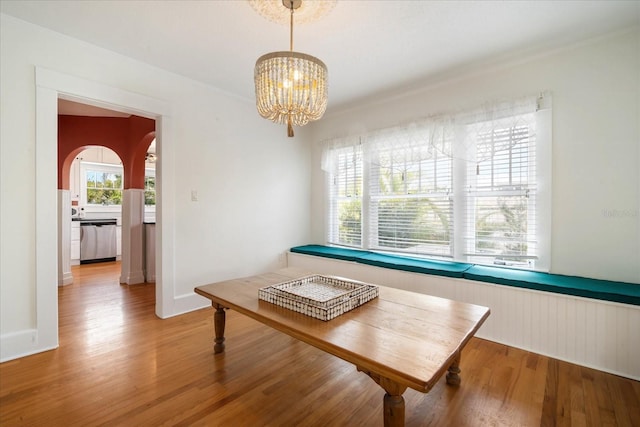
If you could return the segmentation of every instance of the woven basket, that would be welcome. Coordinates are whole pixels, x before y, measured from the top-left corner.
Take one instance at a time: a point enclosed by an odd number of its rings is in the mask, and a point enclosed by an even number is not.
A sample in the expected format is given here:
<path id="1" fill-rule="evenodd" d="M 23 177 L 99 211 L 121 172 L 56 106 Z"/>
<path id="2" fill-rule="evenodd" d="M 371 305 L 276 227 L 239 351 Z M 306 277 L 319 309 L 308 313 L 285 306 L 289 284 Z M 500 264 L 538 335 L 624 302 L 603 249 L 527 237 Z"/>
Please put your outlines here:
<path id="1" fill-rule="evenodd" d="M 319 319 L 327 321 L 347 312 L 377 297 L 379 292 L 378 286 L 331 276 L 313 275 L 259 289 L 259 299 L 266 301 L 291 310 Z"/>

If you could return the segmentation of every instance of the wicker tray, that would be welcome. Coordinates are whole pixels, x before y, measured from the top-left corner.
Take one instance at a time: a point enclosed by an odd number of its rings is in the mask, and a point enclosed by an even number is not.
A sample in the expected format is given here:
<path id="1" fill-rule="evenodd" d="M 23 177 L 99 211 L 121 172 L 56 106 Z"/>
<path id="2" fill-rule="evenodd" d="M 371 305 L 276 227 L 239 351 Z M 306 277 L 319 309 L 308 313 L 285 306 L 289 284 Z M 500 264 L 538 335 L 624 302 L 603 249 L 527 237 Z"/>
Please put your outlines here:
<path id="1" fill-rule="evenodd" d="M 300 313 L 326 321 L 330 320 L 355 308 L 378 296 L 379 291 L 377 286 L 336 277 L 317 275 L 313 275 L 259 289 L 259 299 L 263 300 Z"/>

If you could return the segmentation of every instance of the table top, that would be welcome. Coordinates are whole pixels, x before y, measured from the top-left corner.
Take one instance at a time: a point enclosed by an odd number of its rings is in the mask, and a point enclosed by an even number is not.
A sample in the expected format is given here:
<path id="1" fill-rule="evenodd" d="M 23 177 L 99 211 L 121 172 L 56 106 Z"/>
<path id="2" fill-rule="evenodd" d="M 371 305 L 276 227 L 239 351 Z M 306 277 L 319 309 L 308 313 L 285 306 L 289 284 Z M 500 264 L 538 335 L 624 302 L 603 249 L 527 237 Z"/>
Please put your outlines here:
<path id="1" fill-rule="evenodd" d="M 295 268 L 287 268 L 273 272 L 200 286 L 196 288 L 195 292 L 223 306 L 237 311 L 300 340 L 354 364 L 362 369 L 374 372 L 398 383 L 422 392 L 428 392 L 459 356 L 461 350 L 490 314 L 489 308 L 379 285 L 379 297 L 329 321 L 324 321 L 260 300 L 257 292 L 261 288 L 315 273 Z"/>

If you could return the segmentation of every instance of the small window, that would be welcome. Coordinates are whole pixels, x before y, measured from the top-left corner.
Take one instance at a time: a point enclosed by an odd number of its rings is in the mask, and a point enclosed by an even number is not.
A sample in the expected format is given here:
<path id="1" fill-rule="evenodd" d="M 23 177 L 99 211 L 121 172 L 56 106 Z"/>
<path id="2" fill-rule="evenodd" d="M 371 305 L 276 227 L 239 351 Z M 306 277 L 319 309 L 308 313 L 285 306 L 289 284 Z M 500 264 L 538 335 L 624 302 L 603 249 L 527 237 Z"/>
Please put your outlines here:
<path id="1" fill-rule="evenodd" d="M 81 203 L 86 206 L 93 207 L 121 206 L 123 194 L 123 169 L 121 165 L 86 162 L 81 162 Z M 145 206 L 155 206 L 156 200 L 155 169 L 145 169 L 144 194 L 145 202 Z"/>
<path id="2" fill-rule="evenodd" d="M 85 172 L 84 176 L 86 205 L 100 206 L 122 205 L 122 194 L 123 186 L 122 171 L 120 167 L 113 167 L 108 165 L 94 164 L 87 163 L 85 166 Z"/>
<path id="3" fill-rule="evenodd" d="M 148 206 L 154 206 L 156 203 L 155 180 L 155 171 L 147 169 L 145 175 L 145 183 L 144 187 L 145 205 Z"/>

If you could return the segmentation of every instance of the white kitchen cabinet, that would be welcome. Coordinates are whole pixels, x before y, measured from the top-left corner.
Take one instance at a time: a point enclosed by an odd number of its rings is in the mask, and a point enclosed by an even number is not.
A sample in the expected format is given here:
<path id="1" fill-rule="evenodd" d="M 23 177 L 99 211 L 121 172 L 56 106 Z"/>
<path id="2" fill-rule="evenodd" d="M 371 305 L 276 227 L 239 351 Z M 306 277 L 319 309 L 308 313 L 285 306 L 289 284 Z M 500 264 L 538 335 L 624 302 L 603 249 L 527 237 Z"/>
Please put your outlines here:
<path id="1" fill-rule="evenodd" d="M 123 163 L 122 162 L 120 158 L 115 152 L 108 148 L 103 147 L 99 147 L 101 148 L 101 158 L 100 163 L 110 164 L 114 164 L 118 165 Z"/>
<path id="2" fill-rule="evenodd" d="M 155 273 L 156 271 L 156 257 L 155 248 L 156 244 L 155 223 L 144 223 L 145 235 L 145 282 L 152 283 L 156 281 Z"/>
<path id="3" fill-rule="evenodd" d="M 116 153 L 110 149 L 106 147 L 91 147 L 81 152 L 78 157 L 83 161 L 88 162 L 119 165 L 122 164 L 120 157 Z"/>
<path id="4" fill-rule="evenodd" d="M 71 265 L 80 265 L 80 221 L 71 221 L 71 255 L 70 257 L 71 261 Z"/>
<path id="5" fill-rule="evenodd" d="M 122 226 L 118 225 L 116 229 L 116 249 L 117 247 L 116 254 L 118 259 L 122 258 L 121 257 L 122 249 Z"/>
<path id="6" fill-rule="evenodd" d="M 93 147 L 83 150 L 78 156 L 81 160 L 87 162 L 102 163 L 102 147 Z"/>
<path id="7" fill-rule="evenodd" d="M 70 195 L 71 201 L 79 201 L 80 195 L 80 162 L 77 156 L 72 163 L 70 170 Z"/>

